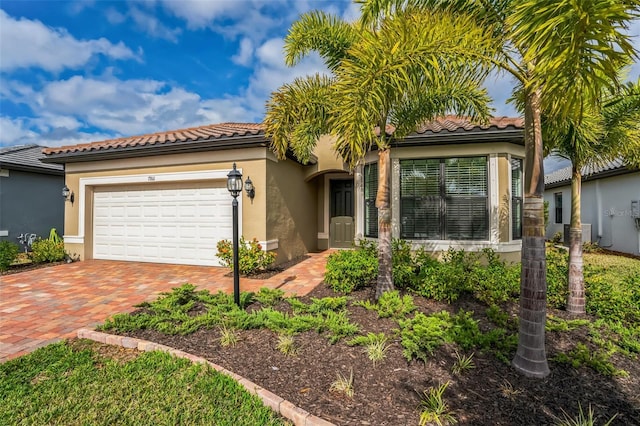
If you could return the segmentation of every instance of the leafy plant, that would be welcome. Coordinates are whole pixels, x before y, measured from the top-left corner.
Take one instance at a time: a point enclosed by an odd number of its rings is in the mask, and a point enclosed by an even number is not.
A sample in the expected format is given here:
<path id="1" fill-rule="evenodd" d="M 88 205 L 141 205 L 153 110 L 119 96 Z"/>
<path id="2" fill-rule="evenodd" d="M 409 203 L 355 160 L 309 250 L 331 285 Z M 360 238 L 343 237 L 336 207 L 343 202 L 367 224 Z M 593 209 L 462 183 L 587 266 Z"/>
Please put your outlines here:
<path id="1" fill-rule="evenodd" d="M 411 245 L 407 241 L 399 239 L 394 239 L 392 242 L 392 275 L 395 286 L 400 289 L 412 288 L 417 278 L 416 272 L 418 268 L 411 249 Z"/>
<path id="2" fill-rule="evenodd" d="M 221 346 L 226 347 L 231 347 L 235 346 L 238 341 L 238 337 L 236 332 L 232 329 L 228 328 L 227 326 L 223 325 L 220 329 L 220 338 L 219 338 Z"/>
<path id="3" fill-rule="evenodd" d="M 329 330 L 329 341 L 332 345 L 344 337 L 353 335 L 359 331 L 358 325 L 350 322 L 347 315 L 347 311 L 346 310 L 338 312 L 329 311 L 324 314 L 324 321 L 321 326 L 318 327 L 318 331 Z"/>
<path id="4" fill-rule="evenodd" d="M 369 333 L 365 336 L 358 336 L 346 343 L 351 346 L 356 345 L 366 346 L 364 350 L 368 358 L 372 361 L 374 365 L 386 357 L 386 352 L 388 348 L 387 342 L 387 338 L 384 333 Z"/>
<path id="5" fill-rule="evenodd" d="M 512 384 L 507 380 L 505 379 L 501 385 L 500 384 L 500 389 L 502 396 L 512 401 L 513 401 L 517 398 L 516 397 L 522 394 L 522 390 L 514 388 Z"/>
<path id="6" fill-rule="evenodd" d="M 331 383 L 330 387 L 330 391 L 341 393 L 345 395 L 350 398 L 352 398 L 354 394 L 353 377 L 353 371 L 351 370 L 348 378 L 340 373 L 337 373 L 337 379 Z"/>
<path id="7" fill-rule="evenodd" d="M 288 356 L 296 356 L 298 349 L 295 343 L 294 335 L 287 334 L 282 334 L 278 336 L 277 349 L 284 354 Z"/>
<path id="8" fill-rule="evenodd" d="M 569 331 L 574 330 L 580 327 L 585 326 L 590 324 L 590 320 L 583 319 L 565 320 L 552 315 L 548 315 L 545 327 L 546 331 Z"/>
<path id="9" fill-rule="evenodd" d="M 420 418 L 420 425 L 423 426 L 429 423 L 434 423 L 440 426 L 455 424 L 458 423 L 445 400 L 444 401 L 443 395 L 449 385 L 449 381 L 436 387 L 430 388 L 423 392 L 423 397 L 420 402 L 422 407 Z"/>
<path id="10" fill-rule="evenodd" d="M 502 327 L 506 327 L 508 323 L 509 319 L 509 314 L 503 310 L 499 306 L 492 304 L 486 311 L 486 316 L 491 322 L 497 326 Z"/>
<path id="11" fill-rule="evenodd" d="M 51 239 L 41 239 L 34 241 L 31 247 L 32 250 L 31 255 L 33 261 L 37 263 L 46 262 L 55 262 L 64 260 L 65 256 L 65 252 L 64 243 L 58 238 Z"/>
<path id="12" fill-rule="evenodd" d="M 16 259 L 18 255 L 20 250 L 18 245 L 12 242 L 8 241 L 0 241 L 0 271 L 5 271 Z"/>
<path id="13" fill-rule="evenodd" d="M 546 251 L 547 273 L 546 271 L 547 285 L 547 304 L 551 307 L 561 309 L 565 308 L 568 292 L 568 253 L 563 249 L 559 249 L 554 247 L 550 247 Z"/>
<path id="14" fill-rule="evenodd" d="M 572 365 L 575 369 L 585 365 L 606 376 L 624 376 L 628 375 L 627 371 L 616 369 L 612 362 L 609 360 L 610 356 L 601 351 L 597 351 L 591 352 L 587 346 L 582 343 L 578 343 L 573 350 L 567 353 L 560 353 L 554 357 L 555 361 Z"/>
<path id="15" fill-rule="evenodd" d="M 559 232 L 554 233 L 552 237 L 551 242 L 556 245 L 559 244 L 561 244 L 563 241 L 563 236 L 562 232 L 558 231 Z"/>
<path id="16" fill-rule="evenodd" d="M 312 303 L 308 307 L 308 312 L 315 313 L 324 313 L 330 311 L 338 311 L 343 310 L 346 306 L 348 300 L 347 296 L 343 296 L 339 297 L 326 297 L 319 299 L 315 298 L 311 298 Z"/>
<path id="17" fill-rule="evenodd" d="M 355 290 L 369 285 L 376 279 L 378 272 L 378 261 L 376 253 L 368 246 L 361 246 L 351 250 L 344 250 L 333 253 L 328 257 L 324 280 L 334 291 L 344 293 L 349 293 Z"/>
<path id="18" fill-rule="evenodd" d="M 580 403 L 578 405 L 579 412 L 576 417 L 570 417 L 563 409 L 563 419 L 558 419 L 558 422 L 554 424 L 557 426 L 592 426 L 596 425 L 597 416 L 595 419 L 594 416 L 594 412 L 590 404 L 586 413 L 584 412 Z M 617 416 L 616 414 L 604 423 L 603 426 L 609 426 Z"/>
<path id="19" fill-rule="evenodd" d="M 254 299 L 259 302 L 264 306 L 271 307 L 283 300 L 284 291 L 277 289 L 270 289 L 262 286 L 256 294 L 254 294 Z"/>
<path id="20" fill-rule="evenodd" d="M 264 251 L 262 247 L 255 237 L 251 241 L 247 241 L 241 236 L 238 246 L 238 254 L 239 272 L 244 275 L 251 275 L 267 269 L 276 260 L 276 255 L 274 252 Z M 222 240 L 217 243 L 217 251 L 216 255 L 224 266 L 228 267 L 233 269 L 233 243 L 229 240 Z"/>
<path id="21" fill-rule="evenodd" d="M 456 359 L 452 367 L 453 374 L 458 375 L 465 371 L 475 368 L 475 365 L 473 361 L 474 352 L 467 356 L 463 355 L 456 351 L 455 354 Z"/>
<path id="22" fill-rule="evenodd" d="M 414 311 L 416 308 L 413 302 L 413 297 L 407 295 L 400 297 L 399 293 L 396 289 L 395 291 L 385 292 L 375 304 L 367 300 L 354 303 L 354 305 L 363 307 L 368 310 L 375 310 L 380 318 L 392 318 L 397 319 L 406 317 L 406 315 Z"/>

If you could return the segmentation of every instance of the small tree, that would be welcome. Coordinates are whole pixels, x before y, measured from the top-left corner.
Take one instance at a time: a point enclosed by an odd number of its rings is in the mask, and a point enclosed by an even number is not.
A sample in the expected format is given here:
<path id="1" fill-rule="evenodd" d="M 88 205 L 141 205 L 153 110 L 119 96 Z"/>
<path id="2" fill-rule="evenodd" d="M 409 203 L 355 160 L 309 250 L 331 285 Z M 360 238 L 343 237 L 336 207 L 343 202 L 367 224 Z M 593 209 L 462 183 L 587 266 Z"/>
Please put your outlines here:
<path id="1" fill-rule="evenodd" d="M 415 130 L 419 124 L 452 111 L 479 120 L 486 119 L 489 114 L 487 95 L 481 84 L 489 67 L 479 67 L 476 57 L 492 58 L 493 45 L 481 27 L 464 15 L 443 11 L 436 13 L 404 13 L 386 17 L 367 24 L 345 22 L 338 18 L 321 12 L 309 12 L 294 23 L 285 41 L 286 63 L 292 66 L 311 51 L 318 52 L 332 72 L 331 76 L 313 76 L 299 79 L 280 88 L 269 100 L 265 120 L 265 133 L 271 140 L 274 151 L 283 158 L 290 149 L 300 160 L 308 160 L 321 134 L 331 134 L 335 137 L 334 150 L 353 168 L 362 161 L 367 152 L 377 148 L 379 181 L 376 203 L 379 221 L 378 236 L 379 262 L 376 298 L 394 288 L 392 277 L 390 188 L 391 184 L 391 164 L 390 160 L 391 138 L 401 139 Z"/>

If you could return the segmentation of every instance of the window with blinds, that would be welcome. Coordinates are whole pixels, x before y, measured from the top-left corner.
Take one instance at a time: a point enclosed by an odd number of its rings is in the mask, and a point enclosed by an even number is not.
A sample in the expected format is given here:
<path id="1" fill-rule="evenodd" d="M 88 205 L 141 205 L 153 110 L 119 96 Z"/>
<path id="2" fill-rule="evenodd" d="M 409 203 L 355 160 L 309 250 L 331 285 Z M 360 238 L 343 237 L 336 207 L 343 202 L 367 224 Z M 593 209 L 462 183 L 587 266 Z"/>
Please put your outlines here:
<path id="1" fill-rule="evenodd" d="M 401 160 L 400 197 L 401 237 L 408 239 L 442 239 L 465 240 L 483 240 L 488 238 L 488 193 L 487 160 L 485 156 L 464 158 Z"/>
<path id="2" fill-rule="evenodd" d="M 377 163 L 373 163 L 364 165 L 364 235 L 367 237 L 378 237 L 378 214 L 375 202 L 377 194 L 378 184 L 378 167 Z"/>
<path id="3" fill-rule="evenodd" d="M 522 239 L 523 203 L 523 159 L 511 158 L 511 204 L 512 208 L 511 212 L 512 218 L 512 235 L 513 239 Z"/>

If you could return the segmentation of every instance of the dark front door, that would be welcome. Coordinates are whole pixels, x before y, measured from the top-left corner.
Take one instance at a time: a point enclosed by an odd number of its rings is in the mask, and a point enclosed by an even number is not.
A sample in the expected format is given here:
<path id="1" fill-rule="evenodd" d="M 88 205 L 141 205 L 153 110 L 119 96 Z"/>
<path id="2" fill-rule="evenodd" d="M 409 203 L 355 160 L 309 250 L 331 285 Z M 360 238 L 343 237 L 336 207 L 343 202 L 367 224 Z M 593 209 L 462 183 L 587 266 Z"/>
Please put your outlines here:
<path id="1" fill-rule="evenodd" d="M 330 246 L 338 248 L 347 248 L 352 246 L 355 233 L 354 218 L 354 185 L 353 180 L 331 180 L 330 183 Z"/>

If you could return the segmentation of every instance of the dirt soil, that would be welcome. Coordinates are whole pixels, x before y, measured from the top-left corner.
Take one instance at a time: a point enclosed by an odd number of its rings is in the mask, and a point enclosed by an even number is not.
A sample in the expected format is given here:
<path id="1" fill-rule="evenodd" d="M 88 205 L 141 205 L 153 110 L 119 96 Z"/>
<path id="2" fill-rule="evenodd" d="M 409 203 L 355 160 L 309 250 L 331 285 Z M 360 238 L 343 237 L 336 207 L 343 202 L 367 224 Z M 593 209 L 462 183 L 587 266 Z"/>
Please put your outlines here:
<path id="1" fill-rule="evenodd" d="M 427 363 L 420 361 L 407 362 L 403 355 L 395 321 L 377 318 L 377 312 L 349 305 L 349 319 L 359 325 L 363 334 L 384 332 L 391 340 L 386 358 L 374 366 L 359 346 L 349 347 L 344 339 L 331 346 L 326 337 L 315 332 L 308 332 L 295 336 L 299 350 L 296 356 L 287 356 L 276 349 L 277 335 L 267 330 L 239 331 L 240 340 L 235 347 L 221 348 L 218 329 L 202 330 L 187 336 L 172 336 L 149 330 L 143 330 L 124 334 L 168 345 L 205 358 L 251 380 L 308 411 L 338 425 L 417 425 L 419 421 L 421 396 L 426 389 L 450 381 L 444 396 L 459 425 L 556 425 L 565 412 L 572 417 L 577 415 L 579 403 L 586 412 L 591 405 L 600 425 L 614 416 L 613 425 L 640 425 L 640 361 L 615 354 L 612 359 L 616 367 L 628 371 L 629 377 L 607 377 L 587 367 L 576 368 L 550 361 L 551 374 L 545 379 L 528 379 L 516 373 L 512 367 L 489 353 L 476 352 L 473 356 L 475 368 L 454 376 L 450 371 L 455 359 L 455 346 L 444 346 L 437 350 Z M 482 327 L 486 320 L 486 306 L 470 298 L 462 298 L 451 306 L 415 296 L 417 309 L 426 314 L 447 310 L 453 313 L 461 309 L 475 311 Z M 560 351 L 567 351 L 580 342 L 585 342 L 587 332 L 584 327 L 568 332 L 547 332 L 547 351 L 549 360 Z M 355 393 L 352 399 L 329 390 L 338 373 L 347 376 L 353 371 Z M 301 300 L 310 304 L 310 299 L 336 295 L 333 291 L 321 285 Z M 351 301 L 371 299 L 373 295 L 371 288 L 350 294 Z M 290 311 L 289 305 L 282 301 L 275 309 Z M 554 316 L 565 317 L 565 312 L 553 311 Z M 518 308 L 514 305 L 508 308 L 515 313 Z M 246 309 L 256 309 L 255 304 Z"/>

